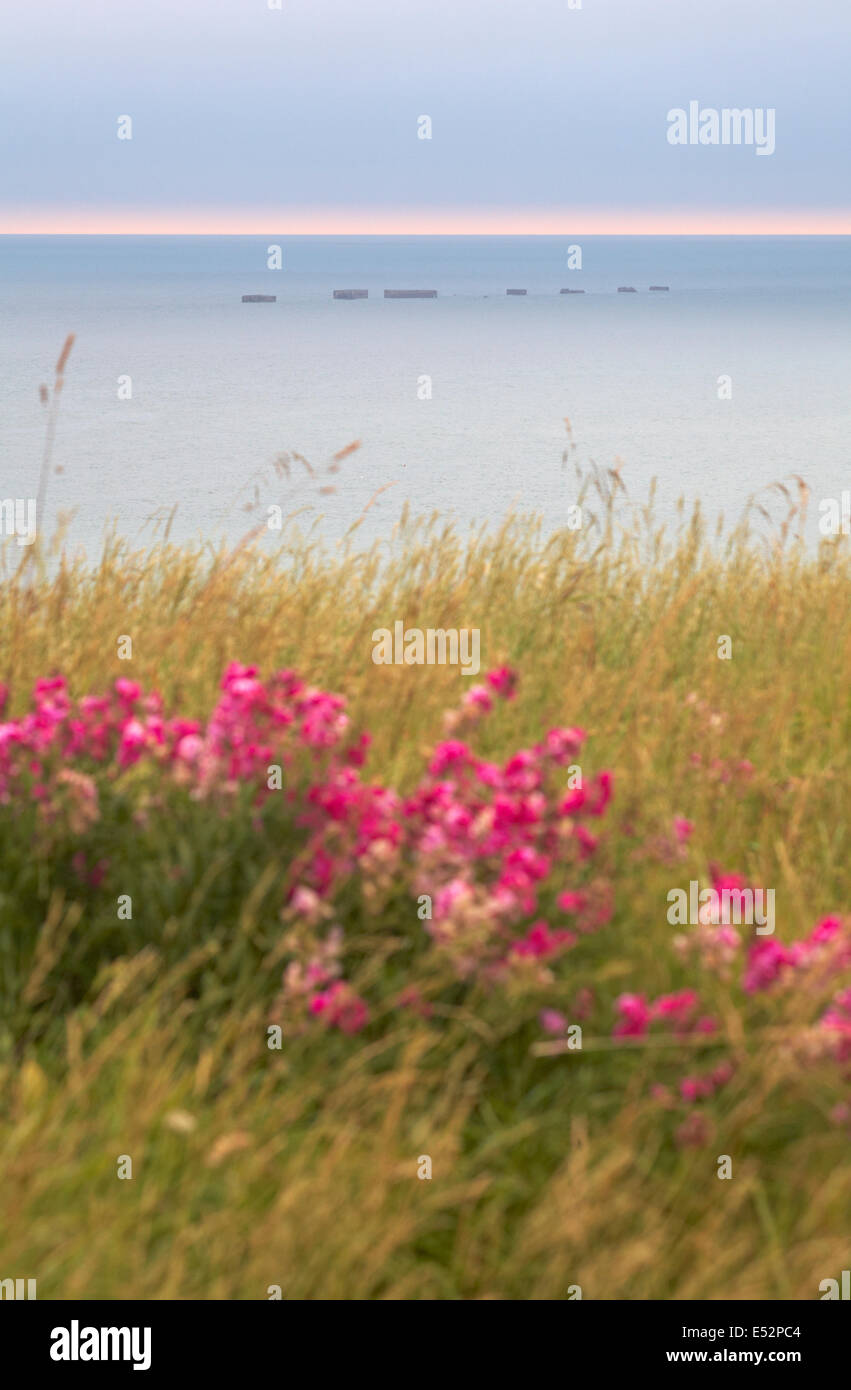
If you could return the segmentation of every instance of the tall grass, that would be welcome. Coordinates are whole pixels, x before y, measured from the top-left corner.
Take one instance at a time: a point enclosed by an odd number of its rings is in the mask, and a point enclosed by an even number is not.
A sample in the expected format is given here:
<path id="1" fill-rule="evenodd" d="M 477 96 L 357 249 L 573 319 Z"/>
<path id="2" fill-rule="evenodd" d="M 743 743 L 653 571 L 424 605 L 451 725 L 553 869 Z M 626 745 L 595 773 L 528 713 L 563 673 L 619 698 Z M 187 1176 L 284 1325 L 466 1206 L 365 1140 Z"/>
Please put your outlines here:
<path id="1" fill-rule="evenodd" d="M 288 1298 L 562 1298 L 577 1284 L 586 1298 L 810 1298 L 849 1261 L 845 1219 L 851 1194 L 848 1130 L 832 1118 L 848 1091 L 840 1069 L 808 1069 L 796 1045 L 810 1016 L 794 991 L 756 1018 L 736 989 L 718 980 L 705 987 L 738 1069 L 707 1107 L 709 1143 L 679 1144 L 650 1086 L 682 1075 L 685 1048 L 620 1043 L 598 1028 L 577 1055 L 546 1050 L 522 1001 L 454 985 L 439 957 L 421 950 L 416 904 L 396 896 L 374 913 L 353 894 L 340 917 L 356 956 L 358 986 L 387 1001 L 383 982 L 415 978 L 438 1004 L 430 1018 L 380 1005 L 375 1028 L 360 1036 L 286 1030 L 281 1052 L 265 1045 L 281 971 L 279 906 L 287 848 L 165 802 L 146 827 L 104 827 L 135 877 L 133 921 L 107 923 L 93 892 L 60 876 L 49 859 L 8 862 L 0 890 L 0 947 L 27 967 L 24 980 L 7 977 L 0 1031 L 0 1276 L 36 1277 L 41 1298 L 264 1298 L 273 1284 Z M 374 666 L 371 635 L 376 627 L 479 628 L 485 668 L 509 664 L 521 674 L 518 696 L 481 729 L 480 752 L 498 760 L 560 723 L 587 728 L 589 759 L 615 771 L 613 818 L 623 836 L 614 869 L 615 919 L 585 943 L 549 994 L 558 1007 L 589 986 L 606 1004 L 625 989 L 657 995 L 686 981 L 672 950 L 665 893 L 718 864 L 777 890 L 779 937 L 799 937 L 823 913 L 849 911 L 851 744 L 851 557 L 841 539 L 809 553 L 789 525 L 764 544 L 745 526 L 711 545 L 696 514 L 664 534 L 646 509 L 615 523 L 617 482 L 597 479 L 597 527 L 548 534 L 538 520 L 512 516 L 497 533 L 404 520 L 387 546 L 327 548 L 290 530 L 276 555 L 250 544 L 232 551 L 162 545 L 143 553 L 113 540 L 95 567 L 64 557 L 35 574 L 10 567 L 0 589 L 0 676 L 18 713 L 36 677 L 63 671 L 73 694 L 95 692 L 127 674 L 191 716 L 208 712 L 228 661 L 294 668 L 310 682 L 345 695 L 353 723 L 374 735 L 367 767 L 380 782 L 407 790 L 467 684 L 457 667 Z M 687 860 L 671 864 L 652 839 L 678 815 L 695 823 Z M 719 1154 L 733 1157 L 733 1180 L 716 1177 Z M 133 1180 L 116 1178 L 117 1158 L 132 1155 Z M 118 659 L 118 637 L 132 636 L 133 661 Z M 733 660 L 718 660 L 718 636 L 732 637 Z M 724 781 L 724 769 L 748 761 L 752 774 Z M 434 1164 L 430 1182 L 416 1177 L 423 1154 Z"/>

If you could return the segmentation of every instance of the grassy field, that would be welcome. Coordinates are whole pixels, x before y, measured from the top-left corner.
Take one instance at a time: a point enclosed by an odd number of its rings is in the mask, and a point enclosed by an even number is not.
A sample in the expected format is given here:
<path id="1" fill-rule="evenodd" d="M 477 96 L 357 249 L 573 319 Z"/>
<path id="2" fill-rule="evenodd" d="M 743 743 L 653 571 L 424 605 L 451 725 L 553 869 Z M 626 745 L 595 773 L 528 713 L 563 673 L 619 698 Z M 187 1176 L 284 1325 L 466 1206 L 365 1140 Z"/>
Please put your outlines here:
<path id="1" fill-rule="evenodd" d="M 372 733 L 362 778 L 413 795 L 447 729 L 496 765 L 565 725 L 583 728 L 582 777 L 612 771 L 613 800 L 592 827 L 600 842 L 589 865 L 571 855 L 570 874 L 611 892 L 611 915 L 537 969 L 467 970 L 417 910 L 429 873 L 374 847 L 301 924 L 287 907 L 305 842 L 296 813 L 312 774 L 297 761 L 259 812 L 244 786 L 221 798 L 196 795 L 156 759 L 117 770 L 114 758 L 75 764 L 97 787 L 97 818 L 50 758 L 4 793 L 0 890 L 0 1277 L 37 1277 L 39 1298 L 264 1299 L 276 1285 L 285 1299 L 544 1299 L 634 1299 L 819 1298 L 819 1283 L 848 1267 L 851 1154 L 848 1059 L 825 1048 L 821 1019 L 851 967 L 791 969 L 764 991 L 742 988 L 748 938 L 726 971 L 679 943 L 667 917 L 669 890 L 723 872 L 776 890 L 776 940 L 802 940 L 822 918 L 851 913 L 851 555 L 841 537 L 811 553 L 795 539 L 796 522 L 709 542 L 696 516 L 665 536 L 642 510 L 616 523 L 612 494 L 598 480 L 596 525 L 549 535 L 533 520 L 511 518 L 499 532 L 460 536 L 440 521 L 404 523 L 385 547 L 328 549 L 285 530 L 279 555 L 248 545 L 231 552 L 169 547 L 137 554 L 115 542 L 92 571 L 65 559 L 45 566 L 8 545 L 0 601 L 0 678 L 10 690 L 6 721 L 24 716 L 35 680 L 62 672 L 71 698 L 102 694 L 119 678 L 161 693 L 166 711 L 205 722 L 230 661 L 293 670 L 313 686 L 344 696 L 352 730 Z M 334 923 L 342 927 L 345 980 L 370 1011 L 364 1026 L 348 1031 L 300 1009 L 281 981 L 292 956 L 312 950 Z M 410 628 L 479 628 L 483 674 L 470 681 L 455 666 L 375 666 L 371 633 L 400 619 Z M 613 1033 L 624 994 L 652 1000 L 694 988 L 716 1031 Z M 517 690 L 467 734 L 444 722 L 472 685 L 503 666 L 517 673 Z M 582 1025 L 582 1049 L 570 1050 L 539 1021 L 543 1009 Z M 726 1081 L 702 1100 L 683 1098 L 681 1081 L 722 1065 Z M 514 937 L 540 918 L 564 927 L 547 880 Z M 132 897 L 132 919 L 118 919 L 118 896 Z M 731 1159 L 732 1177 L 718 1178 L 720 1155 Z"/>

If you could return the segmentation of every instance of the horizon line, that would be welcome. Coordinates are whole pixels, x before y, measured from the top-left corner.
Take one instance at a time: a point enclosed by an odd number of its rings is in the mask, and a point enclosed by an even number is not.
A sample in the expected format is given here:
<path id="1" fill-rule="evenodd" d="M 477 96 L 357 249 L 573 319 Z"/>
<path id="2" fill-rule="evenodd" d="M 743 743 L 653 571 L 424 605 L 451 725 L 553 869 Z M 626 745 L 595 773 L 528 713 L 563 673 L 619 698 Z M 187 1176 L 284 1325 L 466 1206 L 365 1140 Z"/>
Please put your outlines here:
<path id="1" fill-rule="evenodd" d="M 467 213 L 457 209 L 397 211 L 387 209 L 381 214 L 334 209 L 305 209 L 295 213 L 258 210 L 236 215 L 220 209 L 188 214 L 134 211 L 125 213 L 69 214 L 58 209 L 39 213 L 0 216 L 0 235 L 230 236 L 237 235 L 368 236 L 599 236 L 841 236 L 851 234 L 851 211 L 827 210 L 805 213 L 777 210 L 761 214 L 667 212 L 633 215 L 586 209 L 572 214 L 557 212 L 525 215 L 498 208 Z"/>

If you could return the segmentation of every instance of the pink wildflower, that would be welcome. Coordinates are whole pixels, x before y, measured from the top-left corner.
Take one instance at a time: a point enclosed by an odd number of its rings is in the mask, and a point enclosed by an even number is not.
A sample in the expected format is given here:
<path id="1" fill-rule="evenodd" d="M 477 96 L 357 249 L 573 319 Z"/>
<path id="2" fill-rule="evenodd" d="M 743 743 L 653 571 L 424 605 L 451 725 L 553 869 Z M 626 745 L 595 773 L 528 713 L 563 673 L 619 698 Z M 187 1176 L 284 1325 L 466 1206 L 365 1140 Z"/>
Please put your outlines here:
<path id="1" fill-rule="evenodd" d="M 646 1034 L 651 1018 L 651 1014 L 644 995 L 623 994 L 616 1001 L 616 1007 L 621 1016 L 621 1020 L 613 1027 L 613 1036 L 620 1037 L 640 1037 Z"/>
<path id="2" fill-rule="evenodd" d="M 508 667 L 504 666 L 488 673 L 486 679 L 495 693 L 505 699 L 513 699 L 518 678 L 516 673 Z"/>
<path id="3" fill-rule="evenodd" d="M 365 1026 L 369 1018 L 368 1008 L 364 1000 L 355 994 L 347 984 L 342 981 L 337 981 L 326 990 L 315 995 L 310 1002 L 309 1008 L 312 1015 L 321 1017 L 328 1027 L 336 1027 L 348 1034 L 353 1034 Z"/>

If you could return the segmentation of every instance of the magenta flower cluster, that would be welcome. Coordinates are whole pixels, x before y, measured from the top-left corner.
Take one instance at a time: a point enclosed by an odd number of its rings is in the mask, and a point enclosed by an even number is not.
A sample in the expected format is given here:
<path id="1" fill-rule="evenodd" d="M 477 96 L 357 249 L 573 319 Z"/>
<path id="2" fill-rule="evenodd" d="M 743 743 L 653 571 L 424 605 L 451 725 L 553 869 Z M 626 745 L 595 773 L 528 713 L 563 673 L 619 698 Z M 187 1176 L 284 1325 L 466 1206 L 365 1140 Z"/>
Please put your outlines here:
<path id="1" fill-rule="evenodd" d="M 252 817 L 261 817 L 270 797 L 283 797 L 297 832 L 297 845 L 284 868 L 283 915 L 288 953 L 281 1002 L 299 1028 L 319 1026 L 353 1034 L 370 1023 L 370 1006 L 344 978 L 344 945 L 338 899 L 354 886 L 371 912 L 400 896 L 457 977 L 485 987 L 546 990 L 565 955 L 611 920 L 615 906 L 611 871 L 604 871 L 600 830 L 613 796 L 613 776 L 607 770 L 575 776 L 587 737 L 580 727 L 557 727 L 501 762 L 477 755 L 471 737 L 500 702 L 514 699 L 518 677 L 508 666 L 492 671 L 445 716 L 445 736 L 431 752 L 419 782 L 406 794 L 368 780 L 363 774 L 370 737 L 352 730 L 343 697 L 311 686 L 287 669 L 262 679 L 256 667 L 232 663 L 224 673 L 217 702 L 205 722 L 165 714 L 162 696 L 119 678 L 108 694 L 72 700 L 62 675 L 37 681 L 28 713 L 5 719 L 9 693 L 0 685 L 0 800 L 11 807 L 29 801 L 42 823 L 74 839 L 72 862 L 91 888 L 108 878 L 109 862 L 86 859 L 86 835 L 102 820 L 101 799 L 106 784 L 152 771 L 191 798 L 227 812 L 246 791 Z M 745 995 L 781 992 L 803 977 L 828 984 L 851 966 L 851 933 L 840 917 L 826 917 L 803 940 L 789 944 L 758 935 L 745 947 L 736 927 L 706 919 L 673 942 L 674 954 L 727 980 L 740 960 Z M 614 1038 L 637 1045 L 654 1029 L 694 1041 L 719 1031 L 693 988 L 649 1000 L 641 993 L 623 993 L 615 1002 Z M 851 989 L 844 986 L 815 1025 L 823 1053 L 843 1062 L 851 1058 Z M 676 1093 L 681 1104 L 708 1099 L 734 1075 L 730 1063 L 682 1078 Z M 430 1018 L 433 1006 L 410 984 L 395 1003 Z M 569 1025 L 561 1012 L 544 1007 L 539 1016 L 543 1031 L 555 1037 Z M 714 887 L 735 897 L 746 888 L 741 876 L 714 872 Z M 680 815 L 673 822 L 674 844 L 683 855 L 695 827 Z M 576 1018 L 596 1007 L 586 987 L 577 996 Z M 675 1094 L 657 1086 L 658 1098 L 677 1104 Z"/>

